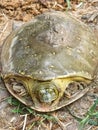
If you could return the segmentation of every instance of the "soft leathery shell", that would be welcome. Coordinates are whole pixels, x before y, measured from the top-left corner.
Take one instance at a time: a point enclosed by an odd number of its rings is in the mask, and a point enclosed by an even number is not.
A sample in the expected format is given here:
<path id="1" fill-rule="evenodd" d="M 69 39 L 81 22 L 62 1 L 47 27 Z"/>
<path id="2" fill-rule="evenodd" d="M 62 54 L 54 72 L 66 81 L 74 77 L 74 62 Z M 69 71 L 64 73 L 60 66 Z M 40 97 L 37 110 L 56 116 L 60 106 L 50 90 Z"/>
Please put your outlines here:
<path id="1" fill-rule="evenodd" d="M 59 77 L 76 76 L 82 76 L 88 78 L 92 78 L 95 69 L 97 64 L 98 58 L 98 41 L 95 35 L 91 29 L 83 23 L 75 19 L 75 18 L 68 14 L 57 11 L 52 11 L 54 12 L 48 12 L 40 15 L 36 17 L 31 21 L 25 24 L 21 27 L 12 32 L 6 39 L 2 49 L 1 59 L 2 65 L 2 72 L 5 77 L 11 74 L 12 75 L 22 75 L 29 76 L 35 79 L 42 80 L 47 80 Z"/>

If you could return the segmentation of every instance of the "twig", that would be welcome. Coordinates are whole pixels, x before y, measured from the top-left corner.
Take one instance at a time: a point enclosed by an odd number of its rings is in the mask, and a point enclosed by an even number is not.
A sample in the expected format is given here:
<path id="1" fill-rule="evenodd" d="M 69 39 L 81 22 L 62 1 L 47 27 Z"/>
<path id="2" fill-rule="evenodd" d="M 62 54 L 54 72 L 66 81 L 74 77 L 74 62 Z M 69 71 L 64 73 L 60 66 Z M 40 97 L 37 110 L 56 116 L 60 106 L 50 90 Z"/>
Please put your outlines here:
<path id="1" fill-rule="evenodd" d="M 0 99 L 0 103 L 4 101 L 10 97 L 11 96 L 7 96 L 5 97 L 4 97 Z"/>
<path id="2" fill-rule="evenodd" d="M 41 124 L 46 130 L 50 130 L 50 129 L 43 121 Z"/>
<path id="3" fill-rule="evenodd" d="M 40 130 L 41 125 L 39 125 L 38 128 L 38 130 Z"/>
<path id="4" fill-rule="evenodd" d="M 61 5 L 56 2 L 58 1 L 55 1 L 53 6 L 51 7 L 54 8 L 57 6 L 61 8 L 62 9 L 63 9 L 65 8 Z"/>
<path id="5" fill-rule="evenodd" d="M 6 14 L 4 13 L 2 14 L 7 21 L 8 21 L 8 18 Z"/>
<path id="6" fill-rule="evenodd" d="M 53 123 L 50 121 L 50 130 L 52 130 Z"/>
<path id="7" fill-rule="evenodd" d="M 8 21 L 2 31 L 1 36 L 0 34 L 0 39 L 3 35 L 3 34 L 7 28 L 8 26 Z"/>
<path id="8" fill-rule="evenodd" d="M 66 130 L 66 128 L 69 124 L 73 123 L 71 122 L 67 123 L 66 125 L 62 122 L 61 122 L 57 116 L 53 114 L 54 117 L 62 130 Z"/>
<path id="9" fill-rule="evenodd" d="M 33 129 L 32 128 L 35 124 L 35 123 L 34 121 L 28 129 L 29 130 Z"/>
<path id="10" fill-rule="evenodd" d="M 25 114 L 24 122 L 23 127 L 23 129 L 21 130 L 25 130 L 27 119 L 27 114 Z"/>
<path id="11" fill-rule="evenodd" d="M 33 118 L 32 120 L 28 120 L 26 124 L 27 125 L 33 124 L 32 123 L 32 122 L 36 122 L 41 118 L 38 117 Z M 21 123 L 17 124 L 15 128 L 20 130 L 21 128 L 22 130 L 22 125 L 18 125 Z M 29 127 L 29 129 L 30 129 L 30 128 Z"/>
<path id="12" fill-rule="evenodd" d="M 87 130 L 92 130 L 90 129 L 94 126 L 90 126 Z"/>

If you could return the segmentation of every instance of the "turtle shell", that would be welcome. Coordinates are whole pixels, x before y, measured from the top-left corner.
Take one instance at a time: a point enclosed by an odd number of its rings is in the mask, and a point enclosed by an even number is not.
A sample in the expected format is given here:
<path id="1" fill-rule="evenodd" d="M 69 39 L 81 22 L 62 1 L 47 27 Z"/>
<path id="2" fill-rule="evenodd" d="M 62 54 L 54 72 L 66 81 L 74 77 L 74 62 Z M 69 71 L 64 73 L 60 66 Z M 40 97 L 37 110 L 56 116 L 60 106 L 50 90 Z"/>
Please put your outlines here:
<path id="1" fill-rule="evenodd" d="M 95 69 L 97 65 L 98 59 L 98 40 L 93 31 L 88 26 L 76 19 L 72 16 L 70 14 L 57 11 L 53 11 L 51 12 L 47 12 L 35 17 L 33 20 L 25 24 L 19 28 L 13 31 L 6 39 L 2 48 L 1 58 L 2 68 L 2 76 L 4 80 L 4 82 L 6 78 L 14 76 L 25 77 L 40 81 L 49 81 L 55 79 L 61 78 L 76 77 L 82 77 L 86 79 L 92 80 L 94 75 Z M 54 107 L 53 109 L 50 110 L 54 110 Z"/>

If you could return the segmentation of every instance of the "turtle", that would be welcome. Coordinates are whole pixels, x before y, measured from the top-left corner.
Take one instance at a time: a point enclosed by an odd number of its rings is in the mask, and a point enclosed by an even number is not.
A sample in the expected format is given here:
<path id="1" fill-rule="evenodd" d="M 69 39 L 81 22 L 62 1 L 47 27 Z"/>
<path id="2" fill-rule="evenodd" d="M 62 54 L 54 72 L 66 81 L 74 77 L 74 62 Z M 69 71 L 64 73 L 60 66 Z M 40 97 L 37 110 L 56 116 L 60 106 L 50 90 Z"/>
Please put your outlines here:
<path id="1" fill-rule="evenodd" d="M 94 77 L 98 62 L 98 40 L 93 30 L 85 24 L 70 14 L 66 12 L 56 11 L 49 11 L 34 17 L 34 19 L 24 24 L 11 32 L 9 36 L 6 38 L 2 47 L 1 56 L 2 74 L 2 78 L 7 89 L 11 94 L 21 102 L 26 105 L 32 109 L 42 112 L 49 112 L 57 110 L 70 104 L 79 99 L 89 91 L 89 87 L 94 81 Z M 75 93 L 73 88 L 77 88 L 76 89 Z"/>

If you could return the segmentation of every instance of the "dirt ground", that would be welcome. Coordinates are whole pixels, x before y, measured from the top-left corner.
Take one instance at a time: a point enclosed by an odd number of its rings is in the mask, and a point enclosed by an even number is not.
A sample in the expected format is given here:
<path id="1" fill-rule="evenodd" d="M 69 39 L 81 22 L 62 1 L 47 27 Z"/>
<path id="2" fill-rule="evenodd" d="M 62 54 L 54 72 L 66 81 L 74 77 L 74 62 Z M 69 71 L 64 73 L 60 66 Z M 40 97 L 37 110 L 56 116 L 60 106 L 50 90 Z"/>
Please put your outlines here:
<path id="1" fill-rule="evenodd" d="M 12 27 L 14 23 L 20 21 L 27 22 L 34 18 L 35 16 L 40 14 L 46 11 L 51 10 L 67 11 L 73 15 L 73 16 L 89 25 L 94 30 L 97 36 L 98 36 L 98 0 L 71 0 L 70 8 L 68 8 L 67 3 L 63 0 L 0 0 L 0 45 L 2 46 L 4 40 L 12 30 Z M 78 130 L 78 126 L 79 124 L 77 120 L 73 117 L 70 114 L 66 107 L 50 114 L 54 116 L 56 120 L 56 122 L 51 120 L 49 120 L 40 115 L 40 113 L 35 112 L 35 114 L 22 114 L 12 113 L 12 109 L 15 107 L 7 102 L 7 99 L 11 96 L 7 91 L 4 85 L 0 79 L 0 130 L 45 130 L 43 129 L 50 130 Z M 74 114 L 80 117 L 83 117 L 91 105 L 93 104 L 94 100 L 91 95 L 95 94 L 98 95 L 98 86 L 91 88 L 89 92 L 83 97 L 77 101 L 67 107 L 74 113 Z M 88 125 L 86 125 L 84 129 L 85 130 L 98 130 L 98 126 Z"/>

